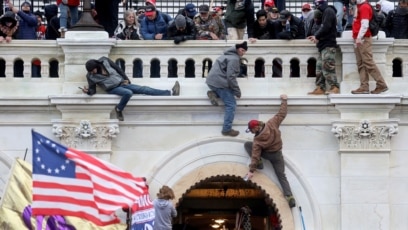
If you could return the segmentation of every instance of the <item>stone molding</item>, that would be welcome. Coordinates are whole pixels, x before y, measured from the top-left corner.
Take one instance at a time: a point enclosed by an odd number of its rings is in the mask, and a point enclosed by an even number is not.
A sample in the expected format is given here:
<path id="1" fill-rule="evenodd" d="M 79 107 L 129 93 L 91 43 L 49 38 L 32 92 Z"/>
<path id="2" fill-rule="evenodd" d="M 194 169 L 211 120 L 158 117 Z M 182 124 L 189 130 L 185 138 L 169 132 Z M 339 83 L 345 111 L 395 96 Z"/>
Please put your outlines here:
<path id="1" fill-rule="evenodd" d="M 340 147 L 339 146 L 340 151 L 355 151 L 364 152 L 391 151 L 391 145 L 390 141 L 392 136 L 398 135 L 398 125 L 397 121 L 393 120 L 384 121 L 380 121 L 360 120 L 362 121 L 334 122 L 331 130 L 338 139 L 339 139 Z"/>
<path id="2" fill-rule="evenodd" d="M 60 121 L 53 121 L 53 134 L 60 139 L 61 144 L 76 149 L 85 151 L 89 153 L 93 153 L 99 155 L 110 154 L 112 151 L 111 147 L 113 138 L 115 138 L 119 132 L 119 127 L 117 122 L 92 122 L 88 120 L 82 120 L 78 122 Z"/>

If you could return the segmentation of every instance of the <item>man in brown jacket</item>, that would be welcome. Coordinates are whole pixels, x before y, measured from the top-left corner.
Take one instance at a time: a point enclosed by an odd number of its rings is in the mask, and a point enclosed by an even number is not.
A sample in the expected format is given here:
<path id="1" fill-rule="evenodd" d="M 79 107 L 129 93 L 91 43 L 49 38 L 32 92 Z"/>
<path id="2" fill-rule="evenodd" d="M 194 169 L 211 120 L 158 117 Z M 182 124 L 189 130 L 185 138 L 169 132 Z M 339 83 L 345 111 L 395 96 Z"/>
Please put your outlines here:
<path id="1" fill-rule="evenodd" d="M 244 145 L 246 151 L 251 157 L 251 163 L 249 166 L 249 171 L 247 175 L 248 179 L 251 179 L 256 169 L 262 169 L 263 167 L 261 160 L 261 157 L 270 161 L 281 185 L 286 199 L 287 199 L 289 206 L 292 208 L 296 206 L 296 202 L 292 194 L 291 189 L 284 170 L 284 161 L 282 153 L 282 144 L 281 133 L 279 129 L 280 125 L 287 115 L 287 95 L 283 94 L 280 97 L 282 102 L 278 113 L 265 123 L 257 120 L 251 120 L 248 124 L 248 129 L 245 131 L 255 134 L 253 142 L 246 142 Z"/>

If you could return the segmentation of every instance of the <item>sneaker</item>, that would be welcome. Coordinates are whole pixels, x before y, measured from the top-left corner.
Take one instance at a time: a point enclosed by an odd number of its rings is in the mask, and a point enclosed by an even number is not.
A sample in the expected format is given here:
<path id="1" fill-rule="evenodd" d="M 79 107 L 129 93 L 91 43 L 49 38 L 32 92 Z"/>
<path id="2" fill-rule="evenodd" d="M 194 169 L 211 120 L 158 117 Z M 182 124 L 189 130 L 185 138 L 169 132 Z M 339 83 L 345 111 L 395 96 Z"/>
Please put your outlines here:
<path id="1" fill-rule="evenodd" d="M 178 81 L 176 81 L 172 89 L 172 95 L 175 96 L 179 96 L 180 92 L 180 85 Z"/>
<path id="2" fill-rule="evenodd" d="M 293 196 L 285 196 L 286 200 L 287 200 L 290 207 L 291 208 L 296 207 L 296 201 Z"/>
<path id="3" fill-rule="evenodd" d="M 229 136 L 234 137 L 239 135 L 239 131 L 238 131 L 231 129 L 231 130 L 226 132 L 222 132 L 222 135 L 227 136 Z"/>
<path id="4" fill-rule="evenodd" d="M 262 159 L 258 161 L 257 168 L 258 169 L 262 170 L 264 167 Z"/>
<path id="5" fill-rule="evenodd" d="M 217 96 L 215 92 L 210 90 L 211 91 L 207 91 L 207 95 L 210 100 L 211 104 L 215 106 L 218 106 L 219 105 L 217 101 Z"/>
<path id="6" fill-rule="evenodd" d="M 360 87 L 361 88 L 355 89 L 357 90 L 352 90 L 351 93 L 354 94 L 369 94 L 369 90 L 368 89 L 364 89 Z"/>
<path id="7" fill-rule="evenodd" d="M 115 107 L 116 116 L 119 121 L 124 121 L 124 117 L 122 113 L 122 111 L 120 111 L 116 108 L 118 107 Z"/>
<path id="8" fill-rule="evenodd" d="M 325 93 L 324 89 L 323 89 L 319 86 L 317 86 L 314 90 L 314 91 L 308 93 L 308 95 L 324 95 Z"/>
<path id="9" fill-rule="evenodd" d="M 326 95 L 333 94 L 339 94 L 340 91 L 338 87 L 334 86 L 333 86 L 330 88 L 331 89 L 325 92 Z"/>
<path id="10" fill-rule="evenodd" d="M 379 94 L 383 92 L 385 92 L 389 89 L 388 88 L 387 86 L 377 86 L 374 90 L 369 93 L 374 94 Z"/>

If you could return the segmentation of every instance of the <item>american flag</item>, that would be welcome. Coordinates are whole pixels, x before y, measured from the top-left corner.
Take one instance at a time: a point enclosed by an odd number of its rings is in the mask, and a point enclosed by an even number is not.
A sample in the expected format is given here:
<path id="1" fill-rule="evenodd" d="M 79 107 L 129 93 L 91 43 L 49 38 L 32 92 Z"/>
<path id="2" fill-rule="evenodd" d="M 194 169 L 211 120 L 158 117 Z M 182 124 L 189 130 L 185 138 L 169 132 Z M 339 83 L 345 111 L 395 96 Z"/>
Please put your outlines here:
<path id="1" fill-rule="evenodd" d="M 103 226 L 116 223 L 120 221 L 114 213 L 119 209 L 133 207 L 141 202 L 140 200 L 146 200 L 147 191 L 148 191 L 145 178 L 141 177 L 135 177 L 129 173 L 123 171 L 110 163 L 74 149 L 68 148 L 49 139 L 32 130 L 33 152 L 33 171 L 32 175 L 33 183 L 33 198 L 32 211 L 33 215 L 51 215 L 74 216 L 86 219 L 100 226 Z M 146 205 L 151 205 L 149 201 Z"/>

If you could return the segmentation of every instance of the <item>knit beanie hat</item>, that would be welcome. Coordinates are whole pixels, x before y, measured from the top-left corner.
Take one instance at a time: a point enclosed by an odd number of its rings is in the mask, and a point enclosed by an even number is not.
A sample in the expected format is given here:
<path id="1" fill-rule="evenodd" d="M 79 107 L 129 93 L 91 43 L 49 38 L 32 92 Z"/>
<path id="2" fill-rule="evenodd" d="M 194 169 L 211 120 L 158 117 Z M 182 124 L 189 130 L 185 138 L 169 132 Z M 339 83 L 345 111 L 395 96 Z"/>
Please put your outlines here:
<path id="1" fill-rule="evenodd" d="M 246 50 L 247 52 L 248 48 L 247 43 L 246 41 L 242 42 L 244 43 L 238 44 L 235 45 L 236 49 L 242 48 Z"/>
<path id="2" fill-rule="evenodd" d="M 99 65 L 98 61 L 94 59 L 91 59 L 87 61 L 85 65 L 88 72 L 90 72 L 94 69 L 98 67 Z"/>
<path id="3" fill-rule="evenodd" d="M 185 28 L 186 26 L 186 20 L 184 16 L 182 15 L 177 15 L 175 19 L 175 24 L 178 29 L 181 28 Z"/>

